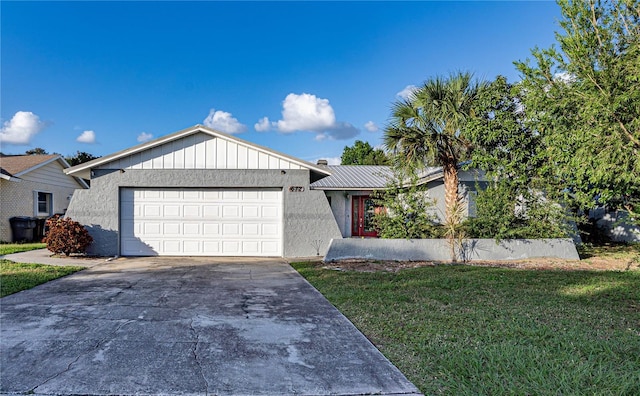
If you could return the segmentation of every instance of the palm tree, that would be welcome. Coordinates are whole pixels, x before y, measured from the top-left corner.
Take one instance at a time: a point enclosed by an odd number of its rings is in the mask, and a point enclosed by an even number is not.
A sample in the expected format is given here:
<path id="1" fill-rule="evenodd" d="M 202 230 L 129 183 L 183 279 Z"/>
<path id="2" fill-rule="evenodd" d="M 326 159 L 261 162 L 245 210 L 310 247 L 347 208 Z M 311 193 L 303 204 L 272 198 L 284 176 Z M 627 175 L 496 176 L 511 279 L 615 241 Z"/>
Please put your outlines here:
<path id="1" fill-rule="evenodd" d="M 445 225 L 456 226 L 460 221 L 460 216 L 456 214 L 460 201 L 458 190 L 458 171 L 460 162 L 466 159 L 471 147 L 470 143 L 460 134 L 467 120 L 472 116 L 473 103 L 477 99 L 479 91 L 485 84 L 474 81 L 471 73 L 459 73 L 450 75 L 447 79 L 439 77 L 427 81 L 410 95 L 408 99 L 397 102 L 393 105 L 391 121 L 385 131 L 384 144 L 391 151 L 402 155 L 403 165 L 413 169 L 434 165 L 443 167 L 445 193 Z"/>

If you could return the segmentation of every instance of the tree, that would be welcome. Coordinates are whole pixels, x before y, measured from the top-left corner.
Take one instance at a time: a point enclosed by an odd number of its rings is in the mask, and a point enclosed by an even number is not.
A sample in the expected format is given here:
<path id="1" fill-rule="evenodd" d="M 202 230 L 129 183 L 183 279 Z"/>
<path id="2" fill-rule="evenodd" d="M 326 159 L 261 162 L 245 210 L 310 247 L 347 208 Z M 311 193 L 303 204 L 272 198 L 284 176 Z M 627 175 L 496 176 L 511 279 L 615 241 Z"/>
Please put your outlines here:
<path id="1" fill-rule="evenodd" d="M 461 133 L 467 122 L 472 116 L 473 104 L 477 97 L 479 89 L 483 84 L 474 82 L 470 73 L 451 74 L 448 79 L 437 77 L 426 82 L 407 99 L 394 103 L 390 125 L 385 129 L 384 144 L 390 151 L 400 154 L 402 162 L 399 166 L 407 166 L 413 169 L 434 165 L 443 167 L 445 193 L 445 224 L 456 226 L 461 220 L 456 208 L 460 207 L 460 197 L 458 191 L 458 171 L 460 162 L 467 158 L 471 146 Z"/>
<path id="2" fill-rule="evenodd" d="M 45 149 L 41 148 L 38 147 L 38 148 L 31 149 L 26 151 L 25 154 L 28 155 L 47 155 L 48 153 Z"/>
<path id="3" fill-rule="evenodd" d="M 353 146 L 345 146 L 341 158 L 341 165 L 387 165 L 389 162 L 387 156 L 383 150 L 376 148 L 375 149 L 367 142 L 356 140 Z"/>
<path id="4" fill-rule="evenodd" d="M 374 218 L 374 223 L 380 237 L 385 238 L 401 238 L 405 239 L 418 238 L 430 238 L 439 237 L 441 233 L 437 223 L 436 211 L 434 202 L 429 198 L 424 186 L 418 186 L 415 173 L 403 169 L 393 168 L 393 175 L 389 180 L 385 189 L 374 193 L 375 203 L 385 210 L 376 211 Z M 408 184 L 407 180 L 412 180 Z"/>
<path id="5" fill-rule="evenodd" d="M 95 159 L 100 158 L 93 155 L 89 153 L 78 151 L 77 151 L 75 155 L 65 157 L 65 160 L 72 166 L 78 165 Z"/>
<path id="6" fill-rule="evenodd" d="M 473 106 L 476 116 L 468 122 L 463 134 L 474 146 L 467 167 L 483 169 L 489 182 L 485 189 L 479 189 L 476 201 L 476 217 L 468 219 L 466 224 L 468 233 L 474 237 L 503 239 L 514 238 L 550 238 L 567 236 L 568 226 L 566 211 L 553 199 L 558 196 L 554 188 L 549 188 L 550 168 L 547 164 L 546 149 L 539 133 L 528 127 L 525 121 L 527 116 L 522 105 L 521 90 L 519 86 L 509 84 L 504 77 L 500 76 L 482 88 Z"/>
<path id="7" fill-rule="evenodd" d="M 640 88 L 640 0 L 621 0 L 608 2 L 597 0 L 559 0 L 563 19 L 559 23 L 563 31 L 555 34 L 559 47 L 532 50 L 533 61 L 515 62 L 522 76 L 523 104 L 526 109 L 528 126 L 539 133 L 544 145 L 547 163 L 552 176 L 548 181 L 555 183 L 557 190 L 565 193 L 565 199 L 580 209 L 587 209 L 599 204 L 620 205 L 627 209 L 636 222 L 640 222 Z"/>

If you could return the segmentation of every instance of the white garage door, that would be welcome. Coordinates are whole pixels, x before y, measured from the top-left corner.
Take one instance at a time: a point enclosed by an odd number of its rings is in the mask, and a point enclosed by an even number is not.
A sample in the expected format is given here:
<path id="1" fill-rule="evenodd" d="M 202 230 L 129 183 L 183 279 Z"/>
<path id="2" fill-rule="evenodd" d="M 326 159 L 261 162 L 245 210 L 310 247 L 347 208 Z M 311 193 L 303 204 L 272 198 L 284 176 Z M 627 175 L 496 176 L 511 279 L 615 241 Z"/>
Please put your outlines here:
<path id="1" fill-rule="evenodd" d="M 196 256 L 282 256 L 282 190 L 222 189 L 140 189 L 126 188 L 121 190 L 121 254 L 126 256 L 153 255 Z"/>

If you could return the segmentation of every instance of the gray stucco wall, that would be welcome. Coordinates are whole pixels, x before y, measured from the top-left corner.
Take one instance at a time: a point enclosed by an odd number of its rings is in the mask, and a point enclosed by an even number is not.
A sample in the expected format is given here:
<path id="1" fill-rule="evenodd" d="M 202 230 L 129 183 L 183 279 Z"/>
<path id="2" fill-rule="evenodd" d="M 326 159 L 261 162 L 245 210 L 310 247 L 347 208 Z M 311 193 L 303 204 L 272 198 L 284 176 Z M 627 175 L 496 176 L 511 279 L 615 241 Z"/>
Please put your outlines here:
<path id="1" fill-rule="evenodd" d="M 369 196 L 373 194 L 373 191 L 362 190 L 360 191 L 325 191 L 326 196 L 331 198 L 331 209 L 338 226 L 343 237 L 347 238 L 352 236 L 352 196 Z"/>
<path id="2" fill-rule="evenodd" d="M 86 226 L 95 240 L 89 249 L 88 254 L 111 256 L 119 254 L 119 188 L 158 188 L 162 187 L 189 188 L 283 188 L 283 257 L 296 257 L 324 255 L 332 238 L 341 238 L 341 234 L 330 208 L 324 192 L 309 189 L 309 170 L 286 170 L 284 174 L 279 170 L 211 170 L 201 169 L 179 170 L 145 170 L 127 169 L 124 173 L 119 170 L 95 170 L 90 189 L 76 192 L 71 201 L 66 215 Z M 304 186 L 304 192 L 289 192 L 289 186 Z"/>
<path id="3" fill-rule="evenodd" d="M 447 239 L 355 239 L 337 239 L 332 241 L 329 250 L 324 258 L 326 262 L 336 260 L 358 258 L 376 260 L 412 261 L 450 261 L 450 249 Z M 571 239 L 526 239 L 504 240 L 499 243 L 492 239 L 470 239 L 465 241 L 464 257 L 467 261 L 488 260 L 514 260 L 541 257 L 550 257 L 579 260 L 579 256 L 575 245 Z"/>

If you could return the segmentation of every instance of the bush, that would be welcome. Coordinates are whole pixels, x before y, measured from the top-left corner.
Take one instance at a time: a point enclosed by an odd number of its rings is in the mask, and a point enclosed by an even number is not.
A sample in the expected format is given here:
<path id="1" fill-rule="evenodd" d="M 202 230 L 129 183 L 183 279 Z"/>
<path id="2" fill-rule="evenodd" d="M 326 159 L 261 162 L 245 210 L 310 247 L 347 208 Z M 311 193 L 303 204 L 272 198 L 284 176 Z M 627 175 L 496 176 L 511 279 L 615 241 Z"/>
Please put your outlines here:
<path id="1" fill-rule="evenodd" d="M 423 186 L 417 186 L 415 174 L 408 175 L 395 168 L 393 178 L 389 180 L 386 190 L 373 194 L 376 204 L 385 208 L 385 210 L 377 211 L 374 217 L 374 223 L 380 237 L 387 239 L 420 239 L 437 238 L 441 236 L 441 230 L 437 222 L 437 217 L 435 213 L 435 204 L 428 196 Z"/>
<path id="2" fill-rule="evenodd" d="M 463 225 L 468 236 L 474 238 L 493 238 L 497 240 L 525 238 L 564 238 L 571 235 L 570 218 L 563 207 L 535 192 L 530 190 L 519 190 L 508 185 L 508 181 L 491 183 L 485 190 L 479 190 L 476 200 L 476 217 L 468 218 Z"/>
<path id="3" fill-rule="evenodd" d="M 64 254 L 68 256 L 72 253 L 84 253 L 88 247 L 93 241 L 93 239 L 87 230 L 79 223 L 69 218 L 65 218 L 58 216 L 54 216 L 46 221 L 49 231 L 43 240 L 47 245 L 47 249 L 56 254 Z"/>

